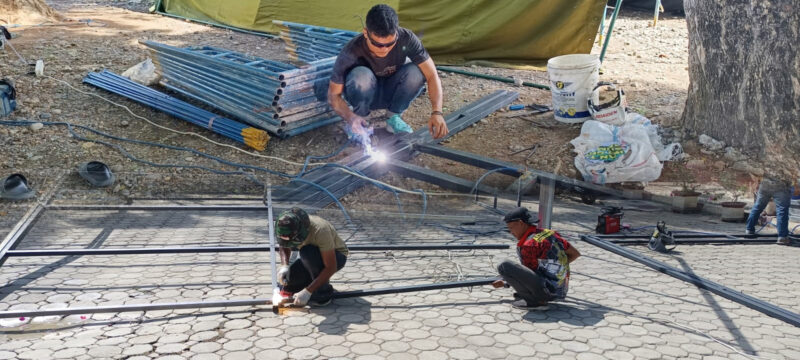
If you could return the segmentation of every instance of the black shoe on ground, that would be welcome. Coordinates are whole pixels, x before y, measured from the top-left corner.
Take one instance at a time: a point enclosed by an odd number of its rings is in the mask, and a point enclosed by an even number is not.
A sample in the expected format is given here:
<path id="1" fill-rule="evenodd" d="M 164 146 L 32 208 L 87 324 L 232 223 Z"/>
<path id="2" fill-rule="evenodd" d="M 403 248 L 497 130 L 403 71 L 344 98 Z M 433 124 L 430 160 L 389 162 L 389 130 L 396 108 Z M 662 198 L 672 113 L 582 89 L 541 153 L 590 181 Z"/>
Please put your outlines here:
<path id="1" fill-rule="evenodd" d="M 332 298 L 328 298 L 327 300 L 310 300 L 308 303 L 309 306 L 314 307 L 324 307 L 332 303 Z"/>

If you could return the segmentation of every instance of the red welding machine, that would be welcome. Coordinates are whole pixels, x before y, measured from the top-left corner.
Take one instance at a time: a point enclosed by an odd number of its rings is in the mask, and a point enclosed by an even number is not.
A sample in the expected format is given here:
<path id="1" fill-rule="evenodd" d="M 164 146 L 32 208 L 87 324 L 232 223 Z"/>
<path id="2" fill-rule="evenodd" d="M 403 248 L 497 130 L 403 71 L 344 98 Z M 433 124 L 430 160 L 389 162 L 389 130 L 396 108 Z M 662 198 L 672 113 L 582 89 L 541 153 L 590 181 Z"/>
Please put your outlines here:
<path id="1" fill-rule="evenodd" d="M 620 232 L 622 218 L 623 214 L 621 207 L 604 207 L 603 212 L 598 218 L 598 222 L 596 228 L 596 232 L 602 234 L 610 234 Z"/>

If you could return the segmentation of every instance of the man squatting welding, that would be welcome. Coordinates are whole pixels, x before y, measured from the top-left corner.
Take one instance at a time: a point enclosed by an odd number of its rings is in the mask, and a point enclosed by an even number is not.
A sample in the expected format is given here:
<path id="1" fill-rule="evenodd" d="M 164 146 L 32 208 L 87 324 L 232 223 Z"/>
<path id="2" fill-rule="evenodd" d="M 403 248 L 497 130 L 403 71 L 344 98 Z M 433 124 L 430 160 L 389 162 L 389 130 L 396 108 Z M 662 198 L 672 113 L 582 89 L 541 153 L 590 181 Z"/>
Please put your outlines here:
<path id="1" fill-rule="evenodd" d="M 349 252 L 344 242 L 338 234 L 332 224 L 317 216 L 309 216 L 304 210 L 295 207 L 280 214 L 276 221 L 275 231 L 279 241 L 279 251 L 282 265 L 278 272 L 277 277 L 281 290 L 280 295 L 284 298 L 290 298 L 294 295 L 294 305 L 301 306 L 308 304 L 312 306 L 325 306 L 331 302 L 334 290 L 329 281 L 332 275 L 344 267 Z M 290 257 L 292 250 L 299 250 L 298 259 L 290 264 Z"/>
<path id="2" fill-rule="evenodd" d="M 428 123 L 428 128 L 434 139 L 442 138 L 449 132 L 442 111 L 442 86 L 433 61 L 419 39 L 412 31 L 398 26 L 398 16 L 394 9 L 383 3 L 372 7 L 366 15 L 366 25 L 361 34 L 349 41 L 343 48 L 335 61 L 330 80 L 327 97 L 331 108 L 346 121 L 345 130 L 350 140 L 359 141 L 367 148 L 371 131 L 364 117 L 368 116 L 371 110 L 387 109 L 386 130 L 392 133 L 412 133 L 412 128 L 402 120 L 401 115 L 421 92 L 427 82 L 432 111 Z"/>
<path id="3" fill-rule="evenodd" d="M 509 261 L 502 262 L 498 267 L 498 271 L 502 279 L 492 283 L 495 288 L 510 286 L 515 290 L 512 306 L 522 309 L 535 310 L 547 310 L 547 303 L 554 300 L 565 298 L 567 293 L 570 273 L 570 264 L 581 255 L 578 250 L 554 231 L 547 229 L 539 229 L 536 225 L 535 215 L 526 208 L 520 207 L 504 215 L 504 221 L 512 235 L 518 240 L 517 251 L 521 264 Z"/>

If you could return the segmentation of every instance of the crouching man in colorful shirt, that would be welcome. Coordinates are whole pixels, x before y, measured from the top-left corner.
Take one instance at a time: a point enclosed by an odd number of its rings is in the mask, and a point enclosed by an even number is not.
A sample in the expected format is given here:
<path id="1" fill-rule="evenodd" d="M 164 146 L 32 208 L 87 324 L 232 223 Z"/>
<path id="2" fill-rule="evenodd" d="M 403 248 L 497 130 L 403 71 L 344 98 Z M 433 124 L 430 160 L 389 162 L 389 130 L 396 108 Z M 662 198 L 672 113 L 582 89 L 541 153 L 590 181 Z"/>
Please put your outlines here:
<path id="1" fill-rule="evenodd" d="M 577 250 L 553 230 L 537 228 L 534 214 L 525 208 L 518 208 L 505 215 L 504 221 L 512 235 L 518 240 L 517 251 L 521 265 L 511 261 L 504 261 L 498 267 L 498 271 L 503 280 L 494 281 L 493 286 L 497 288 L 510 285 L 516 292 L 514 296 L 516 300 L 512 304 L 515 308 L 538 310 L 546 310 L 548 302 L 566 297 L 568 287 L 571 263 L 581 255 Z"/>

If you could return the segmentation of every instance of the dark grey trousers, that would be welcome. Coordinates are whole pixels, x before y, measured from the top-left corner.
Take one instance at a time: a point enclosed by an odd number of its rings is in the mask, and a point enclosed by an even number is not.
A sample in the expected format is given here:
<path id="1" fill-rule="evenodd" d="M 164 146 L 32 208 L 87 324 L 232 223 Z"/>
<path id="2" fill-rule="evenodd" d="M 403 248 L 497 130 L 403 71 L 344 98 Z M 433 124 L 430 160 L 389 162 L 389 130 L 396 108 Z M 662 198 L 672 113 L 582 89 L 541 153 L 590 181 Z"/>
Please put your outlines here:
<path id="1" fill-rule="evenodd" d="M 510 261 L 505 261 L 498 265 L 498 271 L 504 281 L 508 283 L 517 293 L 520 298 L 525 300 L 531 306 L 537 305 L 549 301 L 550 297 L 545 289 L 544 283 L 544 279 L 526 266 Z"/>
<path id="2" fill-rule="evenodd" d="M 283 290 L 294 293 L 298 292 L 309 285 L 320 273 L 324 267 L 320 250 L 317 246 L 312 245 L 308 245 L 299 250 L 299 257 L 290 265 L 287 283 L 283 288 Z M 326 283 L 319 288 L 311 295 L 311 300 L 318 301 L 325 301 L 333 295 L 334 290 L 330 283 Z M 343 268 L 347 259 L 342 253 L 336 251 L 337 271 Z"/>

